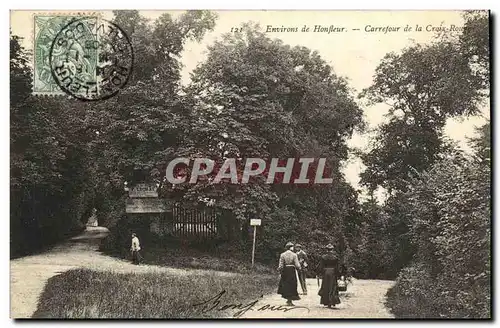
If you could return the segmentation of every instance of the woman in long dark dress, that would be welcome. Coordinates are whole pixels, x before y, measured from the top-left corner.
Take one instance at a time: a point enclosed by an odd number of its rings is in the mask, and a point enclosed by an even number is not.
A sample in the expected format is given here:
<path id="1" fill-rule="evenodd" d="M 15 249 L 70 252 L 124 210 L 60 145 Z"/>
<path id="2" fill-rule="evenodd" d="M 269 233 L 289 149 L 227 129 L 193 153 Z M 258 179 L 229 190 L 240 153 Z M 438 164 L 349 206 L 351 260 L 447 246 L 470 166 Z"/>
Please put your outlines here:
<path id="1" fill-rule="evenodd" d="M 339 262 L 337 257 L 334 252 L 334 246 L 330 244 L 326 245 L 327 253 L 322 256 L 319 267 L 319 274 L 323 277 L 321 287 L 318 294 L 321 298 L 320 303 L 330 308 L 336 304 L 340 304 L 340 300 L 338 290 L 337 280 L 340 276 L 339 267 Z"/>
<path id="2" fill-rule="evenodd" d="M 285 245 L 286 251 L 280 255 L 278 270 L 280 272 L 281 276 L 278 289 L 278 294 L 282 295 L 283 298 L 287 299 L 286 305 L 293 306 L 292 300 L 299 300 L 300 298 L 298 294 L 297 287 L 297 277 L 296 270 L 300 270 L 300 265 L 297 254 L 292 251 L 293 243 L 290 242 Z"/>

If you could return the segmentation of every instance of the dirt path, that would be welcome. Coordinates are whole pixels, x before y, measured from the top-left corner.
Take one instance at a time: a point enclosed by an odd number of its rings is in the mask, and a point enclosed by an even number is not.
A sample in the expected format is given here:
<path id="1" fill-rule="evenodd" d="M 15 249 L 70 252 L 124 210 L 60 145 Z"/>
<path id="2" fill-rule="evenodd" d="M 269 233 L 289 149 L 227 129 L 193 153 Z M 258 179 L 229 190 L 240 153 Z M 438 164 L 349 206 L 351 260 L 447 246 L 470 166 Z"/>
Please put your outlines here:
<path id="1" fill-rule="evenodd" d="M 39 298 L 49 278 L 73 268 L 87 268 L 102 271 L 111 271 L 123 273 L 162 272 L 185 275 L 194 274 L 206 274 L 208 270 L 197 270 L 191 269 L 187 270 L 149 265 L 141 265 L 137 266 L 129 262 L 111 257 L 98 252 L 99 241 L 110 232 L 104 227 L 88 227 L 86 232 L 62 244 L 45 253 L 21 258 L 10 261 L 10 288 L 11 318 L 30 318 L 36 310 Z M 235 273 L 219 272 L 220 275 L 233 275 Z"/>
<path id="2" fill-rule="evenodd" d="M 106 228 L 98 227 L 89 227 L 85 233 L 62 244 L 45 253 L 26 257 L 10 261 L 11 299 L 11 318 L 30 318 L 36 310 L 39 298 L 49 278 L 73 268 L 87 268 L 102 271 L 111 271 L 123 273 L 162 272 L 185 275 L 213 273 L 213 271 L 188 269 L 180 269 L 148 265 L 136 266 L 127 261 L 114 258 L 98 252 L 98 242 L 110 232 Z M 349 285 L 347 293 L 341 293 L 342 303 L 335 309 L 327 309 L 319 304 L 317 280 L 313 279 L 308 279 L 309 296 L 301 296 L 302 300 L 294 302 L 298 306 L 306 307 L 309 309 L 295 309 L 287 312 L 279 311 L 258 311 L 258 307 L 245 313 L 242 318 L 295 318 L 299 317 L 308 318 L 393 318 L 383 304 L 385 293 L 393 282 L 378 280 L 355 280 L 353 285 Z M 258 304 L 275 306 L 284 305 L 284 301 L 278 294 L 272 294 L 261 299 Z M 236 273 L 217 272 L 221 275 L 233 275 Z"/>
<path id="3" fill-rule="evenodd" d="M 294 301 L 294 305 L 307 308 L 308 309 L 300 308 L 294 309 L 287 312 L 266 310 L 264 311 L 259 311 L 260 305 L 268 304 L 276 308 L 286 302 L 280 295 L 276 294 L 269 295 L 260 300 L 257 307 L 253 310 L 246 312 L 242 318 L 257 318 L 261 319 L 272 318 L 394 318 L 394 316 L 388 312 L 384 305 L 385 294 L 392 285 L 393 281 L 375 280 L 354 280 L 353 284 L 348 286 L 348 292 L 340 292 L 341 300 L 341 304 L 337 305 L 335 309 L 329 309 L 319 304 L 319 296 L 317 295 L 319 288 L 315 279 L 307 279 L 308 295 L 300 295 L 301 300 Z"/>

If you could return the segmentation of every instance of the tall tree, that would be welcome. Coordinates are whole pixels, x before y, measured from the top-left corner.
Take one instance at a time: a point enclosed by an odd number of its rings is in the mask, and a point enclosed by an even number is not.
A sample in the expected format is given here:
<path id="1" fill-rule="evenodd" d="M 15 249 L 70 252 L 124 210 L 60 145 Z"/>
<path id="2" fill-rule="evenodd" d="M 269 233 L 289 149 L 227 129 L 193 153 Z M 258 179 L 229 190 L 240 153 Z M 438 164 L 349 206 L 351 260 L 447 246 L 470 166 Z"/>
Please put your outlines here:
<path id="1" fill-rule="evenodd" d="M 228 184 L 197 186 L 197 193 L 212 196 L 218 203 L 238 211 L 244 203 L 247 215 L 258 215 L 266 218 L 264 229 L 266 250 L 279 251 L 286 238 L 293 238 L 295 229 L 303 232 L 295 237 L 313 244 L 316 239 L 315 249 L 328 240 L 341 242 L 343 238 L 343 217 L 350 215 L 355 211 L 356 201 L 345 203 L 345 199 L 356 199 L 356 192 L 346 186 L 344 178 L 339 171 L 340 163 L 347 158 L 348 148 L 346 142 L 355 128 L 362 124 L 361 111 L 355 103 L 345 80 L 335 75 L 332 69 L 318 54 L 304 47 L 291 47 L 278 40 L 272 40 L 251 25 L 244 25 L 241 32 L 228 34 L 209 48 L 207 61 L 198 67 L 192 75 L 192 82 L 187 91 L 194 99 L 196 122 L 193 139 L 199 154 L 219 160 L 230 157 L 243 158 L 259 157 L 267 160 L 271 158 L 326 157 L 334 184 L 327 186 L 308 185 L 306 189 L 297 186 L 270 185 L 257 178 L 253 184 L 234 186 Z"/>
<path id="2" fill-rule="evenodd" d="M 444 126 L 448 118 L 464 115 L 473 115 L 478 113 L 481 99 L 481 78 L 474 74 L 468 59 L 463 53 L 458 43 L 445 41 L 425 46 L 418 45 L 406 49 L 400 54 L 388 54 L 377 68 L 372 86 L 363 92 L 373 102 L 385 102 L 390 105 L 389 112 L 391 120 L 380 127 L 379 132 L 371 151 L 366 154 L 363 159 L 367 168 L 361 177 L 362 183 L 374 188 L 379 185 L 391 191 L 405 191 L 406 179 L 417 171 L 425 170 L 434 163 L 442 149 L 442 135 Z"/>
<path id="3" fill-rule="evenodd" d="M 363 220 L 360 233 L 361 236 L 360 241 L 355 250 L 356 257 L 353 264 L 357 273 L 365 278 L 375 279 L 385 277 L 387 277 L 387 270 L 391 262 L 391 255 L 387 238 L 381 237 L 387 234 L 388 230 L 388 218 L 382 207 L 381 208 L 372 197 L 370 200 L 362 204 L 360 214 Z"/>
<path id="4" fill-rule="evenodd" d="M 490 53 L 490 16 L 489 12 L 481 11 L 469 11 L 464 16 L 465 21 L 463 33 L 459 36 L 459 45 L 464 56 L 468 59 L 472 69 L 472 73 L 481 80 L 481 88 L 484 92 L 485 97 L 489 95 L 490 79 L 490 62 L 491 58 Z"/>
<path id="5" fill-rule="evenodd" d="M 449 118 L 469 116 L 478 114 L 489 94 L 489 15 L 484 12 L 471 12 L 464 15 L 464 31 L 456 37 L 441 38 L 428 45 L 417 45 L 405 49 L 399 54 L 391 53 L 387 55 L 376 69 L 373 84 L 360 95 L 375 103 L 385 103 L 389 105 L 389 121 L 379 126 L 369 151 L 360 156 L 367 168 L 361 175 L 361 183 L 372 190 L 382 187 L 388 191 L 389 196 L 384 206 L 384 211 L 390 215 L 389 232 L 385 237 L 390 239 L 394 255 L 390 271 L 397 271 L 410 262 L 415 249 L 415 240 L 411 240 L 410 233 L 417 219 L 412 212 L 412 206 L 408 201 L 414 184 L 424 172 L 431 170 L 437 163 L 457 155 L 456 146 L 449 142 L 444 135 L 444 126 Z M 426 233 L 416 234 L 427 247 L 419 247 L 419 254 L 424 257 L 436 251 L 431 241 L 437 231 L 425 230 Z M 435 219 L 439 206 L 433 203 L 433 200 L 422 197 L 419 202 L 428 204 L 426 212 L 420 211 L 419 216 Z M 437 264 L 433 268 L 431 274 L 439 271 Z"/>
<path id="6" fill-rule="evenodd" d="M 145 19 L 136 11 L 116 11 L 114 22 L 123 28 L 130 38 L 135 53 L 134 70 L 129 84 L 116 96 L 105 101 L 88 105 L 88 123 L 99 135 L 99 141 L 94 146 L 101 152 L 100 171 L 107 175 L 109 182 L 104 190 L 116 191 L 117 197 L 125 181 L 134 182 L 134 179 L 143 179 L 133 175 L 136 170 L 145 171 L 147 178 L 161 181 L 166 164 L 171 159 L 180 151 L 191 122 L 189 102 L 182 94 L 180 76 L 181 66 L 180 57 L 186 42 L 190 40 L 200 40 L 204 33 L 214 28 L 216 16 L 212 13 L 203 11 L 189 11 L 180 15 L 175 19 L 169 14 L 163 14 L 152 23 Z"/>
<path id="7" fill-rule="evenodd" d="M 77 231 L 82 227 L 94 190 L 94 168 L 89 157 L 88 141 L 93 137 L 85 127 L 85 112 L 77 102 L 62 98 L 36 97 L 31 95 L 32 73 L 27 63 L 27 52 L 21 45 L 19 37 L 11 36 L 11 56 L 10 60 L 11 102 L 10 106 L 11 132 L 10 148 L 11 162 L 11 255 L 20 255 L 59 240 L 68 234 Z"/>

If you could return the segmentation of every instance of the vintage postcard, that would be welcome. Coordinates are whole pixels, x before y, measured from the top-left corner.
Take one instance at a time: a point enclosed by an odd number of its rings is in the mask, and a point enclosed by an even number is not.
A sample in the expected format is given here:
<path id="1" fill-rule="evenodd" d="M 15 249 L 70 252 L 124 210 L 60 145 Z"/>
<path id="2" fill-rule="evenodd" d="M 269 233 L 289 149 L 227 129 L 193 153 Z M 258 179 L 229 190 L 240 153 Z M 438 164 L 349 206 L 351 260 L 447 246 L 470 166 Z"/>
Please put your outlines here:
<path id="1" fill-rule="evenodd" d="M 457 11 L 159 11 L 125 10 L 41 11 L 11 10 L 10 19 L 10 314 L 13 319 L 310 319 L 491 319 L 491 253 L 490 11 Z"/>

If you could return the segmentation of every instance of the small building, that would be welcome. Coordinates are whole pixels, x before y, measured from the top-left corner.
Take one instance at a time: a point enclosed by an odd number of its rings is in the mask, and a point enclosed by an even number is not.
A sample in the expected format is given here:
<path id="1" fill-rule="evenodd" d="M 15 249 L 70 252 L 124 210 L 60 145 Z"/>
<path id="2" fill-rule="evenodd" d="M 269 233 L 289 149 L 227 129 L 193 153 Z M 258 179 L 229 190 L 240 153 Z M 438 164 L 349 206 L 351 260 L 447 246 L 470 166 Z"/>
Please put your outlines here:
<path id="1" fill-rule="evenodd" d="M 131 186 L 127 184 L 126 190 L 129 196 L 126 201 L 126 215 L 129 217 L 142 218 L 145 223 L 149 225 L 149 231 L 157 235 L 182 240 L 214 240 L 221 239 L 226 240 L 234 238 L 235 233 L 231 233 L 232 227 L 237 223 L 234 217 L 226 210 L 215 208 L 213 200 L 207 199 L 200 200 L 198 205 L 190 204 L 185 204 L 167 199 L 158 197 L 158 191 L 159 185 L 155 183 L 137 183 Z"/>

